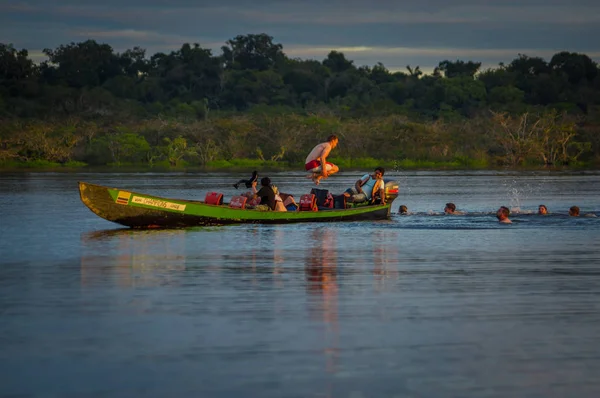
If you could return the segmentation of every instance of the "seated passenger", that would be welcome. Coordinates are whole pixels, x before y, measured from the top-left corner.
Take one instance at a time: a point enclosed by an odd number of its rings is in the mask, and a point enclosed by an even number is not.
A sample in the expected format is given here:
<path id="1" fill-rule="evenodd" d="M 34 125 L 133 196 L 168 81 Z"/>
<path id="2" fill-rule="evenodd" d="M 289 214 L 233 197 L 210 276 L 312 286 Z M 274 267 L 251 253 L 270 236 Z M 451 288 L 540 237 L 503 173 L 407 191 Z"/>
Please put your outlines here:
<path id="1" fill-rule="evenodd" d="M 383 167 L 377 167 L 372 175 L 366 174 L 356 181 L 354 188 L 347 189 L 343 194 L 348 199 L 346 200 L 355 203 L 367 201 L 374 203 L 376 198 L 380 199 L 380 204 L 385 205 L 385 184 L 383 178 L 385 171 Z"/>
<path id="2" fill-rule="evenodd" d="M 255 180 L 252 185 L 253 198 L 260 198 L 259 206 L 265 206 L 271 210 L 275 210 L 276 204 L 276 195 L 271 185 L 271 181 L 269 177 L 265 177 L 261 179 L 261 189 L 257 191 L 256 188 L 257 183 Z"/>
<path id="3" fill-rule="evenodd" d="M 299 206 L 296 202 L 294 197 L 290 194 L 281 193 L 280 196 L 281 197 L 283 201 L 283 205 L 285 206 L 287 211 L 293 211 L 297 210 Z"/>
<path id="4" fill-rule="evenodd" d="M 275 206 L 274 210 L 277 211 L 283 211 L 283 212 L 287 211 L 287 209 L 285 205 L 283 200 L 279 194 L 278 192 L 275 196 Z"/>
<path id="5" fill-rule="evenodd" d="M 256 188 L 256 180 L 252 184 L 253 200 L 260 199 L 260 204 L 255 208 L 258 210 L 264 210 L 287 211 L 286 207 L 283 203 L 283 200 L 279 194 L 279 190 L 275 185 L 271 184 L 271 179 L 268 177 L 264 177 L 260 182 L 261 188 L 257 193 Z"/>

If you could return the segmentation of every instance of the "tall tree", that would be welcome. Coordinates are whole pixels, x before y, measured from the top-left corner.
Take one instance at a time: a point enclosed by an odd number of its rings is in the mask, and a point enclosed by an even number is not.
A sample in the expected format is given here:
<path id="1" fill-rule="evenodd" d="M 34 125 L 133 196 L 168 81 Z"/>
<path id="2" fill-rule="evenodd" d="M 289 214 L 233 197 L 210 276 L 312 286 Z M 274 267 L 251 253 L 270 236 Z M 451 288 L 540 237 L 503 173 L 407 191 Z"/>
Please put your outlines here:
<path id="1" fill-rule="evenodd" d="M 36 70 L 36 68 L 32 60 L 28 58 L 28 51 L 24 49 L 18 51 L 10 44 L 6 44 L 0 43 L 0 83 L 25 79 L 33 76 Z"/>
<path id="2" fill-rule="evenodd" d="M 370 71 L 369 78 L 377 84 L 382 84 L 389 83 L 394 81 L 394 77 L 384 65 L 379 61 Z"/>
<path id="3" fill-rule="evenodd" d="M 155 54 L 150 61 L 151 67 L 150 76 L 158 78 L 165 93 L 171 98 L 178 98 L 186 102 L 205 99 L 214 100 L 220 89 L 220 78 L 222 70 L 219 59 L 212 56 L 211 49 L 205 49 L 195 42 L 193 46 L 185 42 L 179 51 L 174 51 L 169 54 Z"/>
<path id="4" fill-rule="evenodd" d="M 327 56 L 327 58 L 323 61 L 323 65 L 327 67 L 333 73 L 341 73 L 346 71 L 350 69 L 354 69 L 353 61 L 347 60 L 344 54 L 340 52 L 336 51 L 331 51 Z"/>
<path id="5" fill-rule="evenodd" d="M 518 54 L 518 58 L 514 59 L 507 67 L 507 71 L 516 72 L 522 75 L 539 75 L 543 73 L 550 73 L 550 68 L 546 61 L 539 57 L 530 57 L 524 54 Z"/>
<path id="6" fill-rule="evenodd" d="M 50 83 L 62 83 L 75 88 L 90 87 L 95 87 L 101 85 L 107 80 L 120 74 L 121 70 L 119 58 L 113 51 L 112 47 L 107 44 L 99 44 L 93 40 L 88 40 L 83 42 L 60 46 L 54 50 L 48 49 L 43 50 L 44 54 L 49 58 L 49 61 L 42 63 L 42 70 L 45 80 Z"/>
<path id="7" fill-rule="evenodd" d="M 420 68 L 420 66 L 415 66 L 417 67 L 413 68 L 409 65 L 407 65 L 406 68 L 409 73 L 409 76 L 413 78 L 418 78 L 423 75 L 423 73 Z"/>
<path id="8" fill-rule="evenodd" d="M 275 67 L 286 58 L 282 51 L 283 45 L 273 43 L 273 37 L 263 33 L 259 34 L 239 35 L 234 38 L 227 41 L 225 46 L 222 47 L 224 61 L 226 69 L 246 69 L 263 71 Z"/>
<path id="9" fill-rule="evenodd" d="M 121 66 L 124 74 L 130 77 L 136 78 L 144 75 L 148 73 L 150 66 L 149 61 L 145 57 L 146 50 L 136 46 L 132 49 L 129 49 L 119 55 L 120 61 Z"/>
<path id="10" fill-rule="evenodd" d="M 578 84 L 584 80 L 590 82 L 594 80 L 599 73 L 597 64 L 590 59 L 587 55 L 563 51 L 554 55 L 550 61 L 549 66 L 551 68 L 556 72 L 565 74 L 571 84 Z"/>
<path id="11" fill-rule="evenodd" d="M 469 61 L 465 62 L 461 60 L 453 61 L 445 60 L 439 63 L 437 69 L 443 72 L 446 78 L 463 77 L 469 77 L 473 78 L 478 71 L 481 66 L 481 62 L 477 62 Z"/>

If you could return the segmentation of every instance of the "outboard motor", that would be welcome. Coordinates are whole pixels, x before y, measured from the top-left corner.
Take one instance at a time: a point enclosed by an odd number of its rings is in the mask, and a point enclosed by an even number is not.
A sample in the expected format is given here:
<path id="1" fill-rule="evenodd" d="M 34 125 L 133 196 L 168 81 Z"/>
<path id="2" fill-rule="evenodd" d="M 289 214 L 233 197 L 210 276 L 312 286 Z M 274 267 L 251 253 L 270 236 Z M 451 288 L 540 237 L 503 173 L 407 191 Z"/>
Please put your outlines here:
<path id="1" fill-rule="evenodd" d="M 390 203 L 395 199 L 396 199 L 399 193 L 399 183 L 396 181 L 391 180 L 385 182 L 384 189 L 386 203 Z"/>

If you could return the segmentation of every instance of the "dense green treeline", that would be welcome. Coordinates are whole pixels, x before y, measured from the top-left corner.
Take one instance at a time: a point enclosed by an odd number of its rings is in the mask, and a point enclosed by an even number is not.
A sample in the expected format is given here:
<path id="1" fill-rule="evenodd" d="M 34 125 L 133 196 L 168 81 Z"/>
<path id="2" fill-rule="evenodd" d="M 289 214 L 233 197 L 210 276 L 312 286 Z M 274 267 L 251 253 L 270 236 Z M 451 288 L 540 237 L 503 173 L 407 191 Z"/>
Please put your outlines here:
<path id="1" fill-rule="evenodd" d="M 406 72 L 391 72 L 382 65 L 357 67 L 341 53 L 332 50 L 323 61 L 287 58 L 281 45 L 265 34 L 238 36 L 226 42 L 218 56 L 198 45 L 185 44 L 177 51 L 148 56 L 138 47 L 117 54 L 109 45 L 90 40 L 43 50 L 49 60 L 36 65 L 25 51 L 0 42 L 0 164 L 138 164 L 174 166 L 193 165 L 222 167 L 256 162 L 277 165 L 301 165 L 308 150 L 330 133 L 339 134 L 341 141 L 335 155 L 340 163 L 350 166 L 383 161 L 405 167 L 482 167 L 535 165 L 600 165 L 600 75 L 598 65 L 583 53 L 557 52 L 550 60 L 522 55 L 493 69 L 481 70 L 481 62 L 442 60 L 431 75 L 424 75 L 418 67 L 407 66 Z"/>

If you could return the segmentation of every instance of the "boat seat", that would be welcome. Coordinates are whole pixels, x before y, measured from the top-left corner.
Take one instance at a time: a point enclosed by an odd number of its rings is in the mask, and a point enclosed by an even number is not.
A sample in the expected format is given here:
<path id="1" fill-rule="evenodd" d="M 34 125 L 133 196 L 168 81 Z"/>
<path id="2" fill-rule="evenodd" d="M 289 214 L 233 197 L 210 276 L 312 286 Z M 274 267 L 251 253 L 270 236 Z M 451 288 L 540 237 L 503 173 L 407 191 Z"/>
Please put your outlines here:
<path id="1" fill-rule="evenodd" d="M 218 205 L 222 205 L 223 203 L 223 194 L 218 192 L 208 192 L 206 195 L 205 200 L 205 204 Z"/>
<path id="2" fill-rule="evenodd" d="M 230 201 L 229 203 L 229 207 L 233 208 L 244 209 L 248 198 L 244 196 L 239 195 L 237 196 L 233 196 Z"/>

